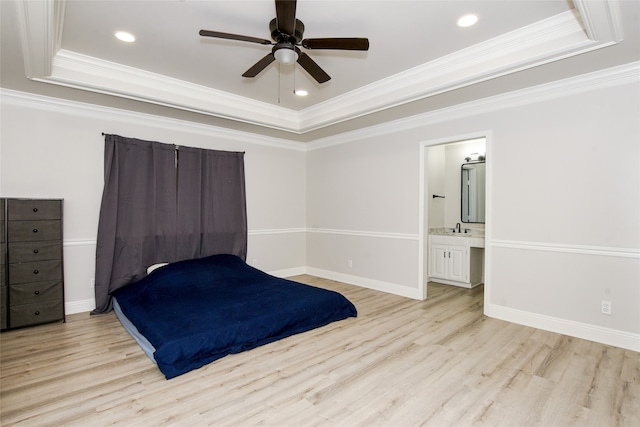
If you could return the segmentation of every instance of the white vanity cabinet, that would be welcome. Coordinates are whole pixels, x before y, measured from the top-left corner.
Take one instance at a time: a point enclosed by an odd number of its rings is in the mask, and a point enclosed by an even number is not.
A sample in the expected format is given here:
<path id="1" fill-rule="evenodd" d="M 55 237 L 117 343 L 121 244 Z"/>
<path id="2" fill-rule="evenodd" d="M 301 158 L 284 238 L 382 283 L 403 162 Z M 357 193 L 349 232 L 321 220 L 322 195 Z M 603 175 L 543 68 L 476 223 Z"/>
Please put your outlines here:
<path id="1" fill-rule="evenodd" d="M 431 248 L 431 277 L 435 278 L 465 282 L 467 279 L 466 270 L 466 247 L 454 244 L 437 243 L 432 241 Z M 451 242 L 455 244 L 460 242 Z"/>
<path id="2" fill-rule="evenodd" d="M 429 277 L 431 281 L 470 288 L 483 283 L 483 255 L 484 239 L 476 237 L 471 237 L 440 235 L 429 235 Z"/>

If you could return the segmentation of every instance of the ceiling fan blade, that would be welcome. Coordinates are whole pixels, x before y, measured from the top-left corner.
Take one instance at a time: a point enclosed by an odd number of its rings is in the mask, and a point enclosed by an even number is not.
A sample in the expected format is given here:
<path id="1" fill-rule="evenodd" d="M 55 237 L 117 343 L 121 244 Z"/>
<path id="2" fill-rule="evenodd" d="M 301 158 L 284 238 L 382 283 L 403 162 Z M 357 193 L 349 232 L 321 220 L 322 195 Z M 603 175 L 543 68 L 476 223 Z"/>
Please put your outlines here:
<path id="1" fill-rule="evenodd" d="M 242 75 L 244 77 L 255 77 L 269 65 L 275 60 L 273 53 L 269 53 L 255 64 Z"/>
<path id="2" fill-rule="evenodd" d="M 217 38 L 235 40 L 248 42 L 257 43 L 265 45 L 270 45 L 273 43 L 269 40 L 254 37 L 234 34 L 214 31 L 204 30 L 200 30 L 199 33 L 200 36 L 212 37 Z"/>
<path id="3" fill-rule="evenodd" d="M 326 82 L 332 78 L 325 72 L 325 71 L 321 69 L 319 65 L 314 61 L 304 52 L 300 51 L 297 63 L 298 62 L 318 83 L 322 83 Z"/>
<path id="4" fill-rule="evenodd" d="M 295 30 L 296 21 L 295 17 L 296 13 L 296 8 L 297 0 L 275 0 L 276 12 L 276 19 L 277 29 L 284 34 L 293 35 Z"/>
<path id="5" fill-rule="evenodd" d="M 309 49 L 324 49 L 347 50 L 356 50 L 367 51 L 369 48 L 369 40 L 366 38 L 314 38 L 310 39 L 304 39 L 301 43 L 304 48 Z"/>

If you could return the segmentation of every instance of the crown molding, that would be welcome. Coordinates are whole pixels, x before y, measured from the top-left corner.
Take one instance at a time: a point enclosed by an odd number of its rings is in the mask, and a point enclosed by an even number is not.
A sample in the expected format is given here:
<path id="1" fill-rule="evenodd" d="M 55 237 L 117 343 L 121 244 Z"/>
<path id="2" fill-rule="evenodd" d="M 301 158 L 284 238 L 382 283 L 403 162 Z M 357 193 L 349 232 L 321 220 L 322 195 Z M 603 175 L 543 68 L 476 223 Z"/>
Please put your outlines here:
<path id="1" fill-rule="evenodd" d="M 486 113 L 566 96 L 591 90 L 632 83 L 640 82 L 640 61 L 554 82 L 436 110 L 397 120 L 304 143 L 264 136 L 202 124 L 90 104 L 5 89 L 0 88 L 0 99 L 5 103 L 60 112 L 66 112 L 105 120 L 105 116 L 135 124 L 145 123 L 162 128 L 193 132 L 260 145 L 297 151 L 311 151 L 382 135 L 409 130 L 424 126 L 474 115 L 479 111 Z"/>
<path id="2" fill-rule="evenodd" d="M 62 49 L 56 55 L 53 59 L 51 76 L 32 79 L 127 98 L 180 109 L 277 129 L 294 129 L 298 126 L 295 116 L 287 109 L 214 89 L 173 78 Z"/>
<path id="3" fill-rule="evenodd" d="M 583 18 L 583 24 L 589 39 L 596 41 L 613 42 L 618 42 L 623 40 L 623 35 L 621 23 L 619 6 L 617 1 L 597 0 L 573 0 L 574 5 Z"/>
<path id="4" fill-rule="evenodd" d="M 65 2 L 49 0 L 45 1 L 30 1 L 24 0 L 17 3 L 17 9 L 20 37 L 24 60 L 25 73 L 28 78 L 51 75 L 52 70 L 52 62 L 61 45 Z"/>
<path id="5" fill-rule="evenodd" d="M 303 143 L 234 130 L 229 130 L 213 126 L 118 109 L 5 89 L 0 88 L 0 98 L 3 103 L 98 118 L 103 120 L 107 117 L 135 124 L 143 123 L 160 128 L 198 133 L 253 144 L 304 152 L 316 150 L 377 136 L 409 130 L 433 124 L 477 114 L 478 110 L 486 113 L 566 96 L 591 90 L 632 83 L 640 83 L 640 61 L 546 84 L 449 107 L 340 134 L 336 136 L 317 139 L 308 143 Z"/>
<path id="6" fill-rule="evenodd" d="M 227 129 L 215 126 L 161 116 L 86 103 L 7 89 L 0 87 L 0 100 L 2 104 L 6 104 L 54 112 L 98 119 L 102 121 L 111 120 L 139 125 L 141 124 L 161 129 L 171 130 L 194 133 L 237 142 L 302 152 L 306 151 L 305 143 L 251 133 L 243 131 Z"/>
<path id="7" fill-rule="evenodd" d="M 398 74 L 301 111 L 301 127 L 308 131 L 432 96 L 536 66 L 593 49 L 594 43 L 587 38 L 581 25 L 580 17 L 572 11 L 569 11 L 478 44 Z"/>
<path id="8" fill-rule="evenodd" d="M 333 136 L 317 139 L 307 144 L 307 151 L 322 149 L 355 141 L 408 130 L 475 115 L 480 111 L 487 113 L 562 97 L 577 93 L 625 84 L 640 82 L 640 61 L 577 76 L 549 83 L 468 102 L 372 126 L 343 133 Z"/>
<path id="9" fill-rule="evenodd" d="M 44 0 L 36 2 L 21 0 L 18 17 L 27 77 L 33 80 L 122 97 L 300 134 L 484 81 L 617 43 L 623 38 L 617 0 L 575 0 L 576 9 L 538 22 L 411 69 L 300 111 L 295 111 L 157 74 L 65 50 L 60 48 L 65 0 Z"/>

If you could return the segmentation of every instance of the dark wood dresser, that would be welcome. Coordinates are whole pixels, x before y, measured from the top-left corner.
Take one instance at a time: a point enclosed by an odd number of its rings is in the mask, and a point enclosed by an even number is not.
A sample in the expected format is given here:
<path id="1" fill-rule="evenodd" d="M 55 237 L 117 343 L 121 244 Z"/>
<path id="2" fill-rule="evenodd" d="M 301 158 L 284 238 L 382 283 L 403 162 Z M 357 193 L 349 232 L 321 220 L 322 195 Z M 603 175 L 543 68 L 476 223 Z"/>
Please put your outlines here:
<path id="1" fill-rule="evenodd" d="M 2 308 L 1 317 L 2 330 L 11 329 L 51 322 L 65 320 L 64 301 L 62 231 L 63 201 L 59 199 L 10 199 L 1 199 L 2 215 Z"/>

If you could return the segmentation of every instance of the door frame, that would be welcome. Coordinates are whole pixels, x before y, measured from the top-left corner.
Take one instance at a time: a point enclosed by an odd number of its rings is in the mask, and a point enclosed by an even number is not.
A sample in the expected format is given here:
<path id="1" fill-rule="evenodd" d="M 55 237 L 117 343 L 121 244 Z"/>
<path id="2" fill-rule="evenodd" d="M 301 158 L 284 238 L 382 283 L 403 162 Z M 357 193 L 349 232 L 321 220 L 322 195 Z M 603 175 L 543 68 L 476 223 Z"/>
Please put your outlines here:
<path id="1" fill-rule="evenodd" d="M 419 143 L 419 220 L 418 247 L 418 297 L 423 300 L 428 298 L 427 282 L 428 278 L 428 205 L 431 201 L 426 194 L 428 187 L 427 169 L 428 149 L 437 146 L 463 142 L 475 139 L 485 138 L 486 156 L 486 185 L 485 216 L 485 246 L 484 269 L 484 284 L 485 308 L 490 292 L 491 281 L 490 269 L 492 256 L 491 252 L 492 230 L 492 192 L 493 178 L 492 167 L 493 163 L 492 144 L 492 130 L 482 130 L 474 132 L 423 141 Z"/>

